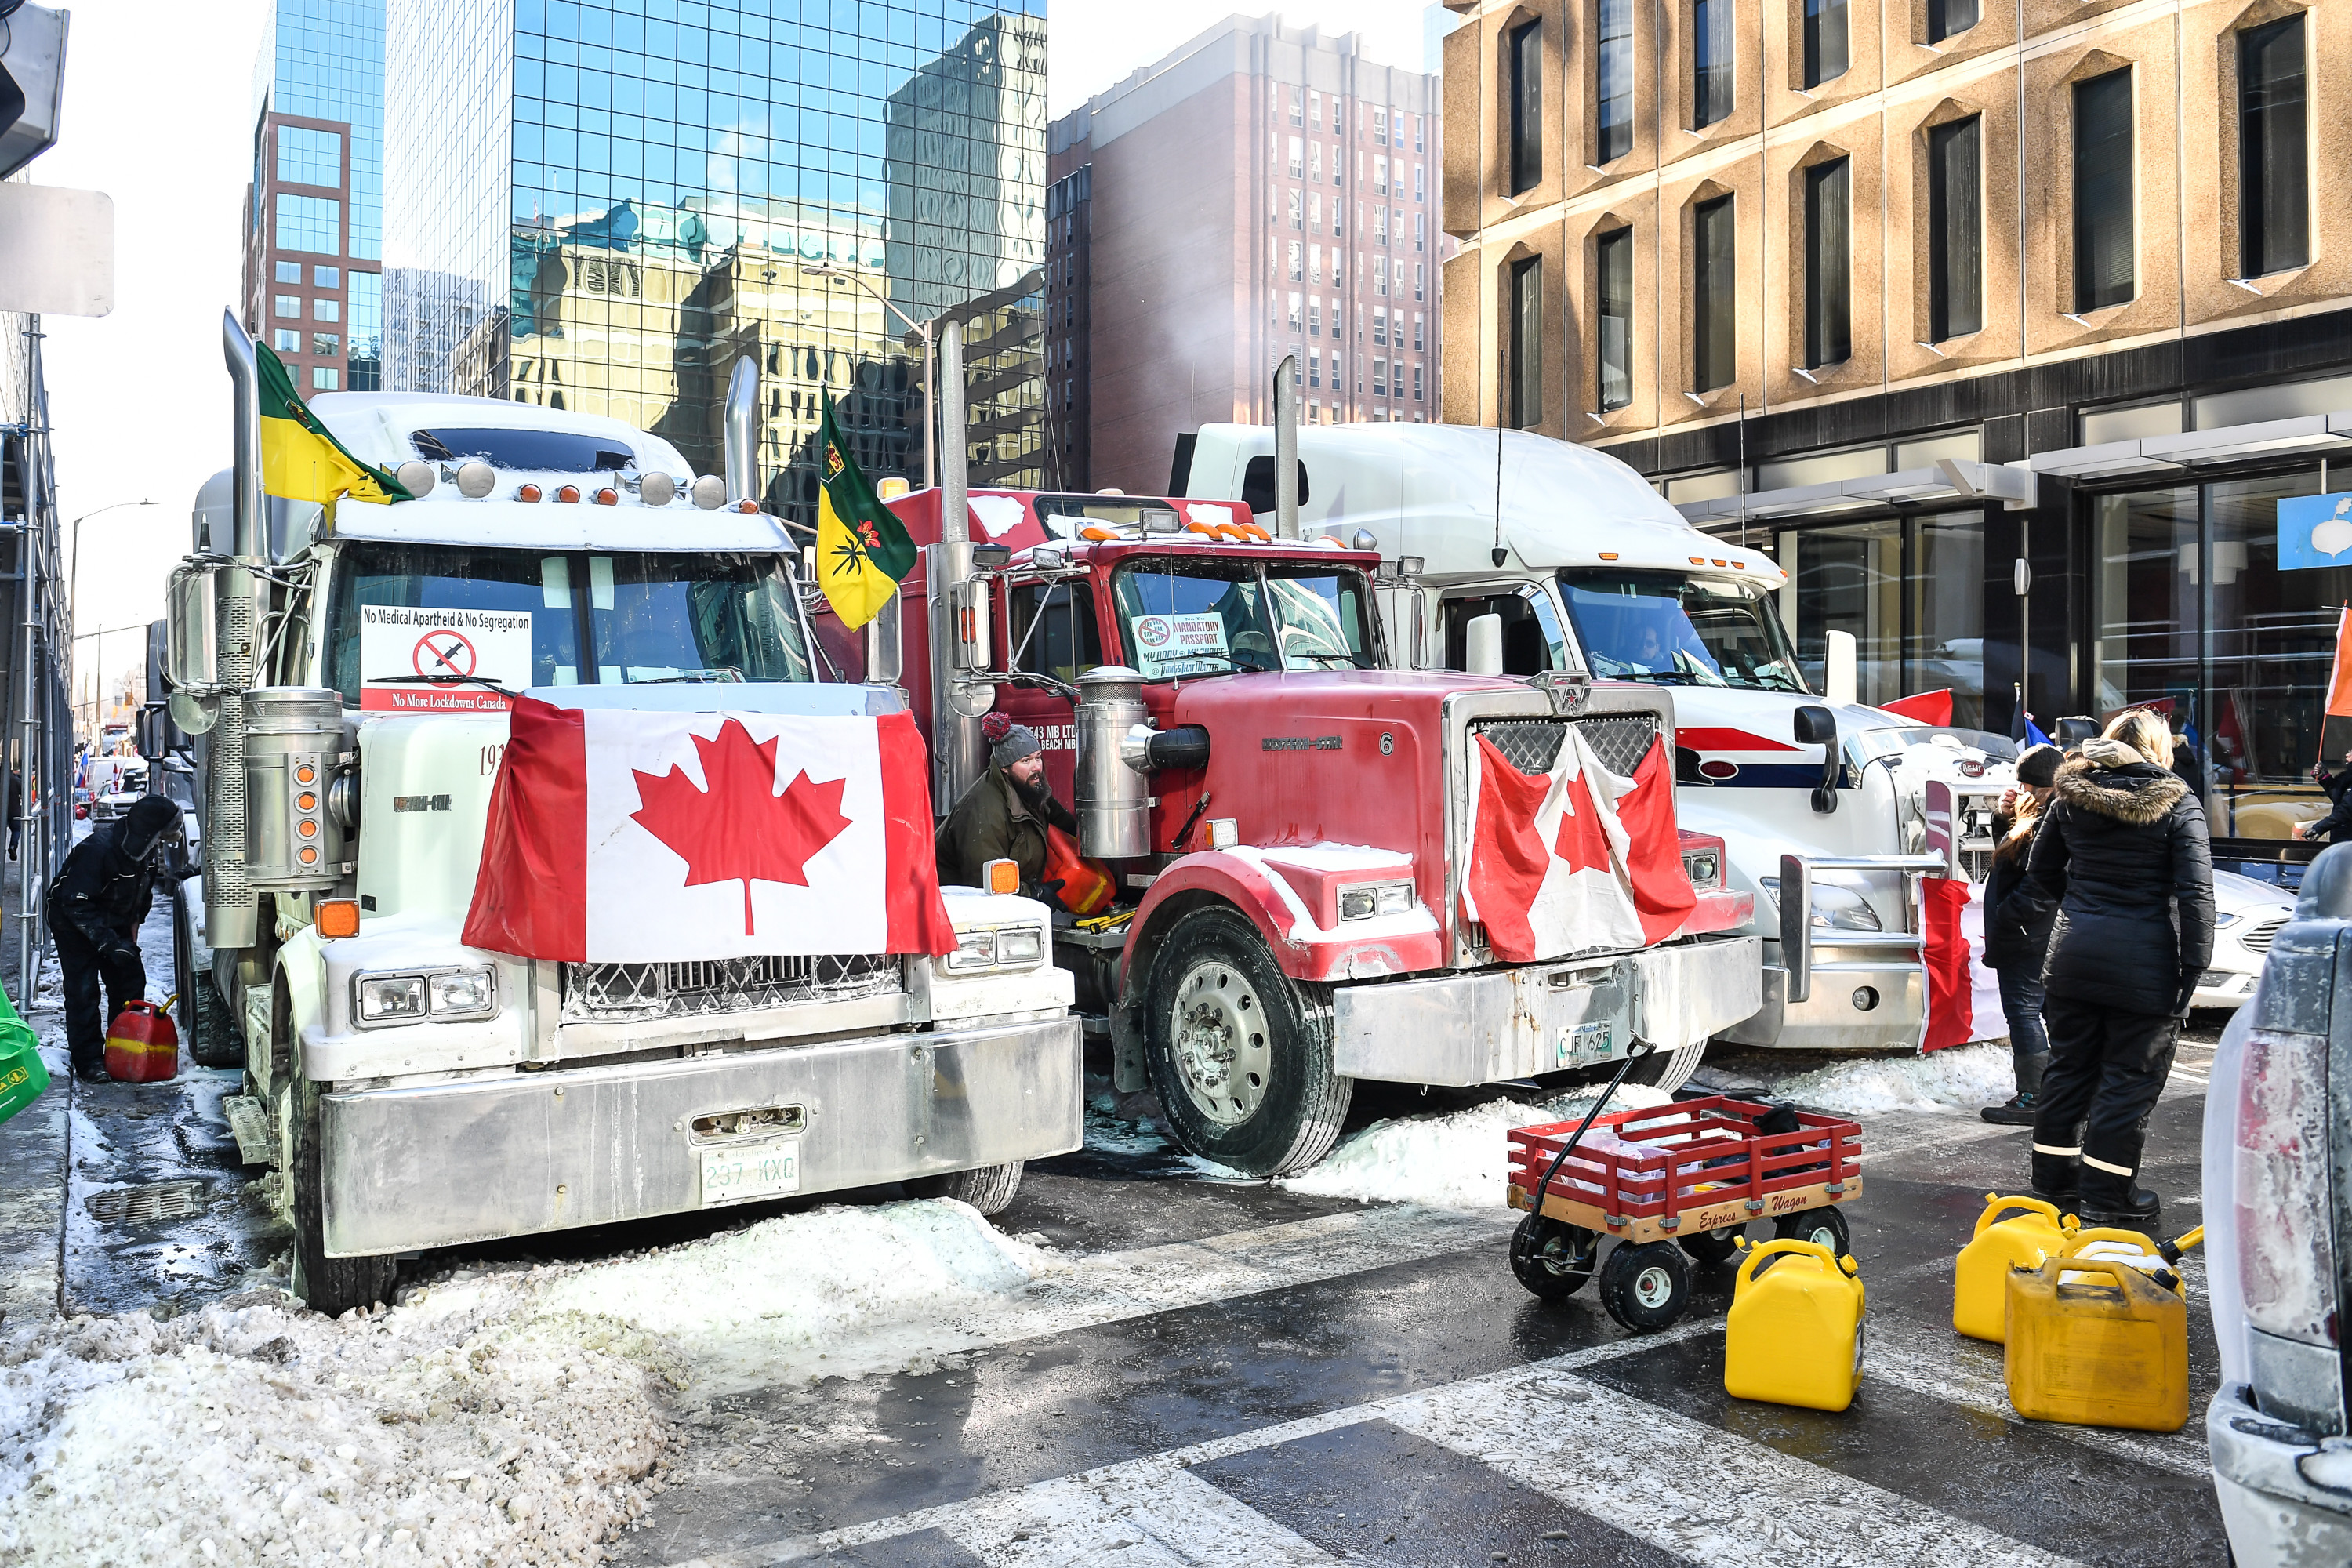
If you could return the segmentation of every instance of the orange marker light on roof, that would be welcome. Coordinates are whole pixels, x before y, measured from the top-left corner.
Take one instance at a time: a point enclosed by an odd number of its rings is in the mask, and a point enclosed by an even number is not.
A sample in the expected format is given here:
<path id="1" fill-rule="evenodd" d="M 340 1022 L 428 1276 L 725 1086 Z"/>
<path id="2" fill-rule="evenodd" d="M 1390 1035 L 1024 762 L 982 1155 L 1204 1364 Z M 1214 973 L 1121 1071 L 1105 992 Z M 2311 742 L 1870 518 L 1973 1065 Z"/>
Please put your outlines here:
<path id="1" fill-rule="evenodd" d="M 598 489 L 594 498 L 595 504 L 605 506 L 613 506 L 617 504 L 618 495 L 615 489 L 609 488 Z"/>
<path id="2" fill-rule="evenodd" d="M 575 486 L 567 485 L 561 488 L 556 493 L 556 500 L 562 503 L 577 503 L 581 498 L 581 490 Z"/>
<path id="3" fill-rule="evenodd" d="M 1726 560 L 1718 558 L 1713 561 L 1713 564 L 1718 568 L 1725 567 L 1727 563 Z"/>
<path id="4" fill-rule="evenodd" d="M 1084 539 L 1097 542 L 1106 542 L 1114 541 L 1119 536 L 1109 530 L 1097 526 L 1089 525 L 1079 530 L 1079 536 Z"/>
<path id="5" fill-rule="evenodd" d="M 1705 559 L 1701 557 L 1692 557 L 1688 558 L 1689 563 L 1696 565 L 1705 565 Z"/>
<path id="6" fill-rule="evenodd" d="M 1732 562 L 1732 566 L 1736 569 L 1745 570 L 1745 562 L 1735 559 Z"/>
<path id="7" fill-rule="evenodd" d="M 521 502 L 535 503 L 541 500 L 542 493 L 539 486 L 531 484 L 524 484 L 517 490 L 515 499 Z"/>
<path id="8" fill-rule="evenodd" d="M 745 499 L 738 504 L 737 510 L 742 514 L 756 514 L 759 510 L 758 501 L 751 499 Z"/>
<path id="9" fill-rule="evenodd" d="M 1212 539 L 1216 537 L 1215 526 L 1197 521 L 1190 521 L 1185 526 L 1185 531 Z"/>
<path id="10" fill-rule="evenodd" d="M 1600 552 L 1599 558 L 1603 561 L 1614 561 L 1620 559 L 1620 552 Z"/>
<path id="11" fill-rule="evenodd" d="M 1244 522 L 1234 525 L 1241 529 L 1250 537 L 1261 542 L 1270 542 L 1272 539 L 1270 532 L 1263 527 L 1253 522 Z"/>

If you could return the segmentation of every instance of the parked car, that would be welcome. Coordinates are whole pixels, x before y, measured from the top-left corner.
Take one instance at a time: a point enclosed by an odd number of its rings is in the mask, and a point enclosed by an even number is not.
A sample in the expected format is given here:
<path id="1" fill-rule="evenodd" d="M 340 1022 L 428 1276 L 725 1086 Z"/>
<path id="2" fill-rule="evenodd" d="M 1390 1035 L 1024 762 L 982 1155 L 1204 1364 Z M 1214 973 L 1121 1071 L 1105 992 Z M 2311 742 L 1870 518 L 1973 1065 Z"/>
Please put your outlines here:
<path id="1" fill-rule="evenodd" d="M 2348 1426 L 2342 1309 L 2352 1298 L 2352 1185 L 2334 1174 L 2352 1169 L 2352 846 L 2325 851 L 2306 873 L 2292 920 L 2275 931 L 2254 997 L 2231 1022 L 2216 1053 L 2206 1104 L 2202 1170 L 2209 1300 L 2220 1346 L 2223 1384 L 2208 1409 L 2207 1430 L 2215 1483 L 2235 1562 L 2250 1568 L 2352 1563 L 2352 1426 Z"/>
<path id="2" fill-rule="evenodd" d="M 2273 884 L 2235 873 L 2216 871 L 2213 876 L 2216 909 L 2213 956 L 2201 976 L 2191 1005 L 2196 1007 L 2236 1010 L 2251 998 L 2274 938 L 2294 915 L 2294 898 Z"/>

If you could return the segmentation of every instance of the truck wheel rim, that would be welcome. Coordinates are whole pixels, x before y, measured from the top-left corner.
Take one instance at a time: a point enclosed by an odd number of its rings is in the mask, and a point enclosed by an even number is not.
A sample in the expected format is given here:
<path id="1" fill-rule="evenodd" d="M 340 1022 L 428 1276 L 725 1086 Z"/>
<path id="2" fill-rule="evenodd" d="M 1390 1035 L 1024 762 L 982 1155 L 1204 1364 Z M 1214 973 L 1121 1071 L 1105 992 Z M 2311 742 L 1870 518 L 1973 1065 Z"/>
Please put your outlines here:
<path id="1" fill-rule="evenodd" d="M 1653 1265 L 1640 1270 L 1633 1280 L 1633 1292 L 1636 1300 L 1644 1309 L 1654 1310 L 1664 1308 L 1670 1300 L 1674 1293 L 1674 1283 L 1670 1271 L 1662 1266 Z"/>
<path id="2" fill-rule="evenodd" d="M 1174 1064 L 1188 1099 L 1202 1114 L 1221 1126 L 1237 1126 L 1248 1121 L 1260 1108 L 1270 1075 L 1271 1056 L 1263 1005 L 1254 988 L 1235 967 L 1221 961 L 1196 964 L 1184 975 L 1176 997 L 1171 1029 Z"/>

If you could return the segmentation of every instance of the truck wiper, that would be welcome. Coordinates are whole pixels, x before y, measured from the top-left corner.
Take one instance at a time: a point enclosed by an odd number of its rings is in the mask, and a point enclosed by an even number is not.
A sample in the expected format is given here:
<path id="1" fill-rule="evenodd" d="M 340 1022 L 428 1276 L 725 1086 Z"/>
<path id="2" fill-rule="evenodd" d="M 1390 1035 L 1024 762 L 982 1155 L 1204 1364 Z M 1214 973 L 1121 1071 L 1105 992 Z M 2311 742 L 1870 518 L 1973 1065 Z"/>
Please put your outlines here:
<path id="1" fill-rule="evenodd" d="M 469 685 L 479 686 L 510 698 L 520 697 L 521 693 L 488 679 L 477 676 L 451 674 L 412 674 L 364 679 L 364 685 L 406 684 L 449 685 Z"/>

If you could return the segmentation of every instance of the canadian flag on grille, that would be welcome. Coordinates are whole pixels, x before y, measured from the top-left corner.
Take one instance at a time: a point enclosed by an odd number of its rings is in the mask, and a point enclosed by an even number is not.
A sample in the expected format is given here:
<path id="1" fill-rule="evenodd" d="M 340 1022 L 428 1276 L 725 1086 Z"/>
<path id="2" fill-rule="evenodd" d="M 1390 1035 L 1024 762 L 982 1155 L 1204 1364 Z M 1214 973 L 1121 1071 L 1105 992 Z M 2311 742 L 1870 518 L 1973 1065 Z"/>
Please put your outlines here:
<path id="1" fill-rule="evenodd" d="M 493 789 L 476 889 L 462 938 L 469 945 L 523 957 L 589 963 L 636 963 L 776 955 L 950 952 L 956 943 L 936 877 L 925 743 L 911 716 L 840 717 L 562 708 L 526 696 L 513 704 L 510 735 Z"/>
<path id="2" fill-rule="evenodd" d="M 1567 724 L 1558 755 L 1548 773 L 1526 774 L 1482 733 L 1470 760 L 1469 858 L 1462 893 L 1464 918 L 1483 924 L 1496 956 L 1507 962 L 1535 962 L 1583 951 L 1649 945 L 1680 929 L 1697 899 L 1682 864 L 1665 750 L 1655 739 L 1630 778 L 1612 773 L 1601 763 L 1575 724 Z"/>

